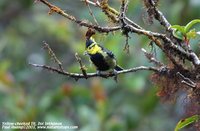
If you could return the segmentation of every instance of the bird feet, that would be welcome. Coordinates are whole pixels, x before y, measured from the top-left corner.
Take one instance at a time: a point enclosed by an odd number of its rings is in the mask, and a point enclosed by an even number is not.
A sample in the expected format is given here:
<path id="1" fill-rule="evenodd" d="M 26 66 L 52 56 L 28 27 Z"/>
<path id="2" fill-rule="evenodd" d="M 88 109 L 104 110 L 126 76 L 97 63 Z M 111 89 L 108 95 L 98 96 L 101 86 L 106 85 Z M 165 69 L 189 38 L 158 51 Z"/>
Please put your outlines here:
<path id="1" fill-rule="evenodd" d="M 106 77 L 106 74 L 104 75 L 105 77 L 106 78 L 113 74 L 114 74 L 114 77 L 113 77 L 116 82 L 118 82 L 118 78 L 117 80 L 118 77 L 117 76 L 118 74 L 116 70 L 114 70 L 110 72 L 109 72 Z M 101 71 L 97 70 L 96 73 L 98 76 L 102 76 L 103 74 L 102 75 Z"/>
<path id="2" fill-rule="evenodd" d="M 114 79 L 117 83 L 118 82 L 117 71 L 114 69 L 112 73 L 114 74 Z"/>
<path id="3" fill-rule="evenodd" d="M 102 73 L 98 70 L 97 69 L 96 73 L 99 77 L 101 74 Z"/>

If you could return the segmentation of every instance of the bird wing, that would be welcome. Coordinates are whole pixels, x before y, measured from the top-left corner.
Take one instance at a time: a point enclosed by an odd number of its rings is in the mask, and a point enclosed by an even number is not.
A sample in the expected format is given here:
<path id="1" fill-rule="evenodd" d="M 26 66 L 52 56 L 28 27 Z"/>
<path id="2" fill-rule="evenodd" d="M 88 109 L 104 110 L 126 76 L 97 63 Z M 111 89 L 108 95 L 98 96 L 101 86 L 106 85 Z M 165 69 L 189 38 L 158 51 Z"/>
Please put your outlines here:
<path id="1" fill-rule="evenodd" d="M 115 58 L 115 57 L 112 51 L 109 50 L 105 48 L 100 45 L 98 46 L 101 47 L 103 52 L 105 52 L 109 57 L 114 58 Z"/>

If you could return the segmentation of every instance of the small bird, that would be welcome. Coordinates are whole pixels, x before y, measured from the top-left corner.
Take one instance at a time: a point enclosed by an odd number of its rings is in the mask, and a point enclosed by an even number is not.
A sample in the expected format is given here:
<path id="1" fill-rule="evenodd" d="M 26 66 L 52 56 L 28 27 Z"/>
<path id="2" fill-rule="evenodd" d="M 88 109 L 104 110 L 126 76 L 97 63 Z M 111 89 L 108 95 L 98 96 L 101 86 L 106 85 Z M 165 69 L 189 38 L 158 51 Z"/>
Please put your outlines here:
<path id="1" fill-rule="evenodd" d="M 89 55 L 90 59 L 96 68 L 97 69 L 97 73 L 100 73 L 100 71 L 106 71 L 111 70 L 115 73 L 117 72 L 115 71 L 120 71 L 124 69 L 122 68 L 118 65 L 117 66 L 117 62 L 113 53 L 109 50 L 96 43 L 94 39 L 91 37 L 88 38 L 86 38 L 86 54 Z"/>

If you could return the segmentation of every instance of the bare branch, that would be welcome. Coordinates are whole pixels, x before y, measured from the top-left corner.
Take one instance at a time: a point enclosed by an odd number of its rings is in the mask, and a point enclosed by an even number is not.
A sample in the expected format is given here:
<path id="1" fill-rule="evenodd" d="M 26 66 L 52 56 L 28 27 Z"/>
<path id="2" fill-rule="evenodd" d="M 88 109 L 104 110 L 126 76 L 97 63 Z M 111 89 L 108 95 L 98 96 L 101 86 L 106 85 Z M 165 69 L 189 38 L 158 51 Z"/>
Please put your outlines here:
<path id="1" fill-rule="evenodd" d="M 126 34 L 125 37 L 126 38 L 125 45 L 123 50 L 126 51 L 127 54 L 131 54 L 130 53 L 129 47 L 130 47 L 128 42 L 129 38 L 128 34 Z"/>
<path id="2" fill-rule="evenodd" d="M 40 2 L 44 3 L 46 5 L 50 8 L 49 14 L 51 14 L 55 12 L 74 22 L 81 26 L 83 26 L 87 27 L 92 28 L 100 32 L 108 33 L 111 32 L 119 30 L 120 28 L 119 26 L 113 27 L 101 27 L 97 25 L 94 25 L 84 21 L 78 20 L 73 16 L 66 13 L 62 10 L 56 6 L 54 5 L 53 5 L 46 0 L 40 0 Z"/>
<path id="3" fill-rule="evenodd" d="M 180 82 L 190 87 L 195 88 L 196 86 L 196 84 L 194 85 L 190 83 L 183 80 Z"/>
<path id="4" fill-rule="evenodd" d="M 90 15 L 93 17 L 94 21 L 96 24 L 97 25 L 99 25 L 94 15 L 92 9 L 91 11 L 90 5 L 89 5 L 87 0 L 85 0 L 86 6 L 88 7 Z"/>
<path id="5" fill-rule="evenodd" d="M 122 34 L 125 35 L 126 39 L 126 43 L 123 50 L 127 52 L 128 53 L 130 53 L 129 48 L 128 40 L 129 38 L 129 34 L 128 36 L 129 31 L 126 27 L 127 23 L 126 24 L 125 17 L 126 17 L 125 13 L 127 9 L 128 3 L 126 0 L 122 0 L 121 2 L 120 13 L 119 18 L 121 25 L 121 29 L 123 30 Z"/>
<path id="6" fill-rule="evenodd" d="M 118 18 L 119 14 L 118 11 L 117 11 L 113 8 L 108 5 L 108 0 L 102 0 L 100 3 L 100 8 L 102 9 L 102 13 L 103 11 L 107 17 L 111 19 L 113 23 L 119 23 L 119 19 Z"/>
<path id="7" fill-rule="evenodd" d="M 162 25 L 167 29 L 165 30 L 172 31 L 171 27 L 170 29 L 171 24 L 170 24 L 162 13 L 163 12 L 161 12 L 155 7 L 154 9 L 155 13 L 155 17 L 160 23 Z"/>
<path id="8" fill-rule="evenodd" d="M 107 4 L 103 6 L 102 6 L 99 4 L 98 3 L 99 3 L 98 0 L 97 0 L 97 5 L 100 5 L 96 7 L 98 7 L 102 9 L 104 11 L 106 8 L 107 10 L 107 14 L 105 15 L 110 14 L 109 12 L 111 12 L 111 13 L 114 12 L 115 16 L 107 16 L 112 19 L 112 17 L 118 17 L 120 13 L 111 7 Z M 125 17 L 126 22 L 134 27 L 139 28 L 137 29 L 141 29 L 143 28 L 131 20 L 127 17 Z M 96 6 L 96 4 L 95 3 L 90 1 L 91 0 L 87 0 L 89 4 Z M 115 18 L 114 18 L 115 20 L 117 19 Z M 106 13 L 105 11 L 104 13 Z"/>
<path id="9" fill-rule="evenodd" d="M 80 65 L 80 69 L 87 80 L 87 76 L 86 69 L 85 65 L 83 65 L 81 59 L 78 54 L 79 53 L 75 53 L 75 56 L 77 60 Z"/>
<path id="10" fill-rule="evenodd" d="M 157 9 L 158 1 L 155 2 L 155 0 L 144 0 L 146 8 L 149 10 L 151 10 L 152 14 L 156 20 L 159 20 L 157 21 L 161 23 L 160 24 L 164 26 L 166 30 L 172 33 L 173 30 L 170 28 L 171 25 L 165 17 L 162 12 Z"/>
<path id="11" fill-rule="evenodd" d="M 58 64 L 59 68 L 63 71 L 63 67 L 62 64 L 58 59 L 53 51 L 48 44 L 44 41 L 44 49 L 47 49 L 50 56 L 53 58 L 54 62 Z"/>
<path id="12" fill-rule="evenodd" d="M 181 83 L 185 84 L 190 87 L 195 88 L 196 88 L 197 84 L 195 83 L 190 79 L 186 77 L 182 74 L 179 72 L 177 72 L 176 75 L 180 76 L 183 80 L 182 79 Z"/>
<path id="13" fill-rule="evenodd" d="M 147 52 L 144 48 L 141 49 L 145 55 L 150 61 L 151 62 L 152 62 L 156 65 L 160 67 L 164 66 L 164 64 L 156 59 L 157 58 L 154 58 L 152 54 Z"/>
<path id="14" fill-rule="evenodd" d="M 89 0 L 79 0 L 83 2 L 87 2 L 87 3 L 95 6 L 99 6 L 100 8 L 100 4 L 98 0 L 95 2 L 93 2 Z"/>
<path id="15" fill-rule="evenodd" d="M 164 42 L 166 48 L 167 47 L 168 47 L 172 50 L 178 54 L 176 55 L 178 55 L 187 59 L 192 62 L 195 66 L 199 66 L 200 65 L 200 61 L 197 55 L 193 52 L 192 51 L 188 52 L 187 52 L 179 46 L 175 45 L 168 37 L 165 36 L 167 35 L 162 35 L 160 36 Z"/>
<path id="16" fill-rule="evenodd" d="M 32 64 L 32 66 L 48 70 L 48 71 L 52 71 L 57 73 L 60 74 L 70 77 L 77 79 L 75 80 L 83 78 L 84 79 L 95 77 L 100 77 L 104 78 L 113 77 L 117 75 L 129 73 L 131 73 L 142 70 L 146 70 L 156 72 L 158 72 L 156 73 L 160 72 L 159 68 L 153 67 L 149 67 L 141 66 L 133 68 L 127 69 L 121 70 L 123 71 L 119 71 L 115 74 L 116 73 L 104 73 L 106 74 L 102 73 L 98 74 L 99 73 L 87 73 L 87 78 L 82 74 L 76 73 L 72 73 L 65 71 L 63 71 L 54 67 L 49 66 L 45 65 L 34 64 L 30 63 L 31 66 Z"/>

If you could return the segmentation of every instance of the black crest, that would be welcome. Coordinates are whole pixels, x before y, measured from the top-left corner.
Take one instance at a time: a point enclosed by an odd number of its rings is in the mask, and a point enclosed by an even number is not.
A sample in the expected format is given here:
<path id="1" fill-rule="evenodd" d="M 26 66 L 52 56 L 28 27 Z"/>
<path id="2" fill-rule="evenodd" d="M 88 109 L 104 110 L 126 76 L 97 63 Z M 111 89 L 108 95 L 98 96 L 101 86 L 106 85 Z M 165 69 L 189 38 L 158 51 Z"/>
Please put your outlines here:
<path id="1" fill-rule="evenodd" d="M 87 39 L 86 42 L 86 48 L 89 47 L 93 42 L 94 44 L 94 41 L 90 39 Z"/>

